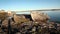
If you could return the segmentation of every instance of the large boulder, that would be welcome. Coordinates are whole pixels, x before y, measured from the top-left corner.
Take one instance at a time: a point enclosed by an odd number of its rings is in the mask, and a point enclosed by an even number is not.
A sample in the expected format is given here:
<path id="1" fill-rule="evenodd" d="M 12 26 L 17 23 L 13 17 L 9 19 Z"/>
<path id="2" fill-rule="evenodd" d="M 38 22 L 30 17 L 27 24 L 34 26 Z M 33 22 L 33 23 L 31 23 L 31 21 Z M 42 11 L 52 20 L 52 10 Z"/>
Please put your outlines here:
<path id="1" fill-rule="evenodd" d="M 40 11 L 41 12 L 36 11 L 32 11 L 31 14 L 31 18 L 32 16 L 33 21 L 42 22 L 47 22 L 45 21 L 49 20 L 49 16 L 46 14 Z"/>
<path id="2" fill-rule="evenodd" d="M 14 14 L 14 19 L 16 23 L 27 22 L 30 20 L 26 19 L 24 15 L 19 16 L 15 15 Z"/>

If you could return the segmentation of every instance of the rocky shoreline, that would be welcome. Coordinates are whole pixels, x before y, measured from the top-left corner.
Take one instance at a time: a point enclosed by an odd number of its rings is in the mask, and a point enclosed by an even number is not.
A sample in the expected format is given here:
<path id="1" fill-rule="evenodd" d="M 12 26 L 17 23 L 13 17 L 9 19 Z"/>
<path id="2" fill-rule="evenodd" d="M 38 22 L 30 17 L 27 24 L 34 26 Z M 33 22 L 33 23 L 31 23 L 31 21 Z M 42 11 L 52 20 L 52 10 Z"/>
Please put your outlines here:
<path id="1" fill-rule="evenodd" d="M 38 19 L 38 18 L 37 19 L 34 18 L 35 19 L 35 21 L 34 20 L 30 20 L 31 19 L 31 15 L 29 15 L 29 17 L 27 17 L 27 15 L 21 15 L 19 16 L 15 14 L 13 15 L 13 13 L 10 12 L 10 13 L 7 13 L 7 16 L 5 17 L 5 15 L 4 15 L 4 19 L 1 19 L 1 18 L 3 18 L 3 17 L 1 17 L 1 16 L 3 16 L 4 13 L 2 12 L 3 14 L 1 14 L 1 12 L 0 12 L 0 20 L 4 20 L 2 22 L 0 22 L 1 24 L 0 24 L 0 34 L 60 34 L 60 24 L 59 23 L 55 23 L 55 22 L 47 22 L 48 19 L 47 19 L 48 17 L 45 16 L 45 17 L 43 17 L 44 16 L 44 13 L 37 14 L 36 16 L 38 15 L 39 16 L 39 18 L 41 18 L 41 19 Z M 33 14 L 34 15 L 34 13 Z M 8 18 L 8 17 L 10 17 Z M 9 18 L 11 18 L 9 19 Z M 13 16 L 13 17 L 12 17 Z M 27 18 L 26 17 L 27 17 Z M 42 18 L 43 17 L 43 18 Z M 39 21 L 38 21 L 39 20 Z"/>

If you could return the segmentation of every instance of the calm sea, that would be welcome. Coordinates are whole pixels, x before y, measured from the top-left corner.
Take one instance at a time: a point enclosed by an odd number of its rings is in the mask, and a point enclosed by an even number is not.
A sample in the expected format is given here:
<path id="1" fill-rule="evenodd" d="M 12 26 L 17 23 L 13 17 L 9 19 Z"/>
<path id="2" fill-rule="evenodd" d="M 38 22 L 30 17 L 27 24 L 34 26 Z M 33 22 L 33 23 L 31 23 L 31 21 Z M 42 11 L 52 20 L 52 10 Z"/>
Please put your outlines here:
<path id="1" fill-rule="evenodd" d="M 50 21 L 59 22 L 60 22 L 60 11 L 46 11 L 43 13 L 47 13 L 50 17 Z"/>

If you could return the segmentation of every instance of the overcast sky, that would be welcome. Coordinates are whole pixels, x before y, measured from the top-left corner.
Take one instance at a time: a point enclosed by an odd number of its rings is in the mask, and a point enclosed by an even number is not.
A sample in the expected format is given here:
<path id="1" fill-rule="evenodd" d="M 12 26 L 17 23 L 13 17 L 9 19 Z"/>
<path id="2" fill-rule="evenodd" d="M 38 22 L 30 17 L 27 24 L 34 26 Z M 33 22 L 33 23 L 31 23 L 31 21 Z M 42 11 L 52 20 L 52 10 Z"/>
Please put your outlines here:
<path id="1" fill-rule="evenodd" d="M 0 9 L 9 10 L 34 10 L 37 9 L 35 10 L 40 9 L 47 9 L 56 8 L 60 8 L 60 0 L 0 0 Z"/>

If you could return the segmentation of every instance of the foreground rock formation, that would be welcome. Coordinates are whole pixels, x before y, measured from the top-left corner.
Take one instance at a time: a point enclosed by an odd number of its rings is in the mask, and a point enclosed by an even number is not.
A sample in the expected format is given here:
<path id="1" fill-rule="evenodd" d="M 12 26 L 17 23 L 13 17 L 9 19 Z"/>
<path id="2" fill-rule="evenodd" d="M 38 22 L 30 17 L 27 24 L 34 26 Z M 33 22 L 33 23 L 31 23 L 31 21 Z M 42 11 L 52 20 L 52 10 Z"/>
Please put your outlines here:
<path id="1" fill-rule="evenodd" d="M 29 21 L 29 19 L 26 19 L 24 15 L 21 15 L 21 16 L 17 16 L 16 13 L 12 13 L 11 11 L 6 12 L 2 10 L 2 11 L 0 11 L 0 20 L 2 20 L 2 25 L 7 26 L 8 25 L 8 21 L 10 18 L 13 18 L 14 21 L 10 20 L 12 23 L 11 24 L 13 25 L 13 24 L 18 24 L 18 23 L 20 24 L 21 22 L 28 22 Z M 14 21 L 15 21 L 15 22 Z"/>

